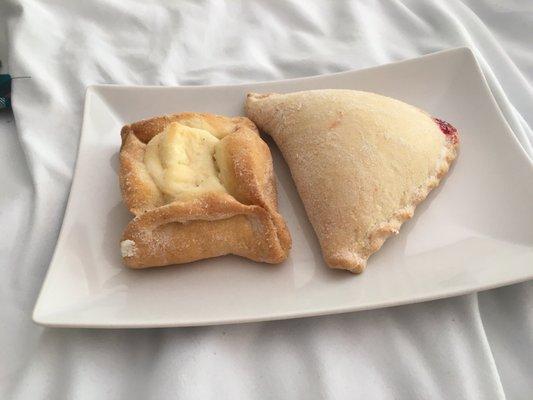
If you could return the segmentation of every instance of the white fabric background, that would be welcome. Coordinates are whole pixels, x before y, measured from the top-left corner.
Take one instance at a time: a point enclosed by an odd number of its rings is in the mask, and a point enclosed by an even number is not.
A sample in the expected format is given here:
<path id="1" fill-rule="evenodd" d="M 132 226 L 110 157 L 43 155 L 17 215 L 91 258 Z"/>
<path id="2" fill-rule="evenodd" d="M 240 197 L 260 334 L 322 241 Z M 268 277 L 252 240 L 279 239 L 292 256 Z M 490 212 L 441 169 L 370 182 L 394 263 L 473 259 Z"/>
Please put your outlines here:
<path id="1" fill-rule="evenodd" d="M 299 320 L 200 328 L 115 331 L 47 329 L 32 324 L 30 314 L 54 249 L 72 177 L 80 129 L 85 86 L 98 83 L 175 85 L 248 82 L 312 75 L 371 66 L 461 45 L 471 46 L 481 62 L 497 100 L 525 149 L 533 156 L 533 41 L 533 0 L 481 1 L 394 0 L 346 2 L 248 1 L 168 2 L 104 0 L 90 1 L 0 1 L 0 28 L 8 27 L 9 71 L 15 75 L 32 75 L 32 80 L 20 80 L 14 83 L 14 116 L 0 112 L 0 255 L 0 399 L 235 399 L 239 398 L 430 399 L 533 399 L 533 282 L 450 299 L 388 309 Z"/>

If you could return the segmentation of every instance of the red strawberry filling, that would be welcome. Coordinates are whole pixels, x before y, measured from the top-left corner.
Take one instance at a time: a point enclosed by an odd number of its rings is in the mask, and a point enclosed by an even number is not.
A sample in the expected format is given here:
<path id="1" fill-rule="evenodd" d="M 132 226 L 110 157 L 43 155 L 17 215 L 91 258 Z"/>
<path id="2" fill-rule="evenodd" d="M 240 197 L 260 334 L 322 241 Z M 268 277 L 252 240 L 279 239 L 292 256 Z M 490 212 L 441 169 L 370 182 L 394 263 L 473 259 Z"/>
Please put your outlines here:
<path id="1" fill-rule="evenodd" d="M 457 129 L 454 126 L 447 122 L 443 120 L 437 118 L 433 118 L 436 123 L 438 124 L 440 129 L 443 133 L 452 143 L 456 144 L 458 141 Z"/>

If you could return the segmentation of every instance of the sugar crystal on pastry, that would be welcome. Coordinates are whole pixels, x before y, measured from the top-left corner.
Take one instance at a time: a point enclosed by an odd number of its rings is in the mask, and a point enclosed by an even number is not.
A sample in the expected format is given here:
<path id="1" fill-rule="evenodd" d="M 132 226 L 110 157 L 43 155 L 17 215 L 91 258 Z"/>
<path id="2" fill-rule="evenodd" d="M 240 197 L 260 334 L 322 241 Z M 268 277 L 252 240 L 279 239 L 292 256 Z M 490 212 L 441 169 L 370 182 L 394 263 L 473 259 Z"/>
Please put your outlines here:
<path id="1" fill-rule="evenodd" d="M 131 240 L 125 240 L 120 243 L 121 247 L 121 251 L 122 257 L 132 257 L 134 256 L 136 251 L 135 247 L 135 243 Z"/>

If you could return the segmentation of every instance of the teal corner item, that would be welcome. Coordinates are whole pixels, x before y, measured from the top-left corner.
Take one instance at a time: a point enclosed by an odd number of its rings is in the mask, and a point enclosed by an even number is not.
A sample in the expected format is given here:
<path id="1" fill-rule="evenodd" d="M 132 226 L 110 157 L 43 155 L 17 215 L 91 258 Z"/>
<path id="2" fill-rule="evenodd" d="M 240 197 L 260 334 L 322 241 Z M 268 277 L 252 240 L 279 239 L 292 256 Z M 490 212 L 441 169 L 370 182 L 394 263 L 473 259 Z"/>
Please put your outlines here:
<path id="1" fill-rule="evenodd" d="M 11 85 L 12 79 L 11 75 L 7 74 L 0 74 L 0 109 L 11 109 Z"/>

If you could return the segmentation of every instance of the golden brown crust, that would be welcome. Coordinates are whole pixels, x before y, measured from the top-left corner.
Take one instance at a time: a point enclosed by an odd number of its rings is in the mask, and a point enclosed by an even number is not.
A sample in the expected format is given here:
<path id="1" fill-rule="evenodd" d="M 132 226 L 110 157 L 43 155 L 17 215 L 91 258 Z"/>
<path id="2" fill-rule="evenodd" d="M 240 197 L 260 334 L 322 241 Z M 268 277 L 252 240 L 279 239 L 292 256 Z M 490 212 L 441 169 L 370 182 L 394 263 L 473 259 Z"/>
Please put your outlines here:
<path id="1" fill-rule="evenodd" d="M 286 259 L 291 245 L 290 235 L 283 219 L 277 209 L 277 195 L 271 157 L 268 147 L 260 138 L 256 126 L 245 117 L 232 118 L 202 113 L 183 113 L 163 116 L 137 122 L 123 127 L 121 132 L 122 140 L 119 179 L 124 203 L 135 216 L 124 232 L 122 239 L 123 260 L 126 265 L 133 268 L 141 268 L 183 263 L 228 254 L 233 254 L 268 263 L 279 263 Z M 229 172 L 224 177 L 228 184 L 228 193 L 208 193 L 198 198 L 167 203 L 146 169 L 143 161 L 146 145 L 150 140 L 172 122 L 184 122 L 196 127 L 203 123 L 202 128 L 217 130 L 223 149 L 219 162 L 224 162 Z"/>
<path id="2" fill-rule="evenodd" d="M 122 196 L 124 202 L 127 207 L 133 214 L 137 215 L 146 211 L 160 206 L 164 204 L 163 196 L 150 176 L 145 166 L 143 161 L 146 145 L 139 140 L 135 134 L 127 134 L 123 136 L 123 142 L 119 157 L 120 164 L 119 179 Z"/>
<path id="3" fill-rule="evenodd" d="M 224 136 L 240 128 L 246 128 L 258 134 L 258 130 L 254 123 L 245 117 L 228 117 L 205 113 L 198 113 L 186 112 L 160 116 L 142 120 L 125 126 L 121 130 L 121 136 L 124 144 L 124 138 L 127 134 L 131 133 L 135 134 L 140 141 L 146 144 L 156 135 L 172 122 L 199 121 L 205 122 L 212 126 L 214 131 L 221 132 L 223 137 Z"/>
<path id="4" fill-rule="evenodd" d="M 268 145 L 260 139 L 259 135 L 251 135 L 246 127 L 241 127 L 221 140 L 221 147 L 229 161 L 227 170 L 232 172 L 233 179 L 228 179 L 229 192 L 241 203 L 250 205 L 254 204 L 260 206 L 270 213 L 274 221 L 274 225 L 283 248 L 289 249 L 291 245 L 291 238 L 283 217 L 278 213 L 277 190 L 276 182 L 271 155 Z"/>
<path id="5" fill-rule="evenodd" d="M 282 262 L 287 256 L 288 247 L 284 247 L 277 234 L 278 230 L 270 213 L 258 206 L 241 204 L 228 194 L 210 194 L 189 202 L 175 202 L 156 208 L 138 216 L 128 225 L 122 237 L 123 241 L 130 240 L 136 244 L 130 256 L 124 258 L 126 265 L 133 268 L 140 268 L 190 262 L 196 260 L 230 254 L 246 257 L 255 261 L 274 263 Z"/>

